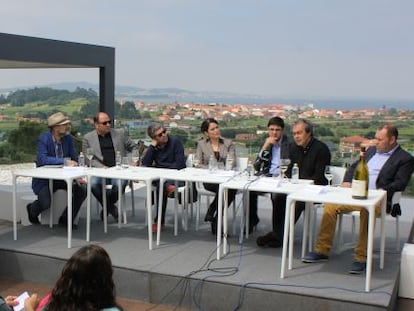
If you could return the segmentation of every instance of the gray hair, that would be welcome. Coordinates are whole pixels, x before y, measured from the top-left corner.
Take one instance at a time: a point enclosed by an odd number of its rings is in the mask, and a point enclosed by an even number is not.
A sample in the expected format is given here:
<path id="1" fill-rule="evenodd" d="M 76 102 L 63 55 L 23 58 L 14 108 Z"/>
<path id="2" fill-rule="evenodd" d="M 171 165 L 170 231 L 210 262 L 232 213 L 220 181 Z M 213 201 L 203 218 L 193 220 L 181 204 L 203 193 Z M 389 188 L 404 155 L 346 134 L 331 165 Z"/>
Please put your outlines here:
<path id="1" fill-rule="evenodd" d="M 151 139 L 155 137 L 155 134 L 159 129 L 164 128 L 162 124 L 160 123 L 152 123 L 148 126 L 147 131 L 148 136 L 151 138 Z"/>

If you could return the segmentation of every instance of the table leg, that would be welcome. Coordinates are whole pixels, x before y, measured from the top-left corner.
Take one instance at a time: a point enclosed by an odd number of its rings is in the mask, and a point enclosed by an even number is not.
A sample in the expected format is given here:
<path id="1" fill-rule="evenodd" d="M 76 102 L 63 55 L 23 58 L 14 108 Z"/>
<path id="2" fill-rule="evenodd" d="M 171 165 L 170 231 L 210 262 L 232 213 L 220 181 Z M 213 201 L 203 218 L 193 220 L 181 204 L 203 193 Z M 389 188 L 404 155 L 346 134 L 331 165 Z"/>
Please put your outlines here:
<path id="1" fill-rule="evenodd" d="M 86 241 L 89 242 L 90 240 L 90 231 L 91 213 L 91 181 L 90 183 L 91 178 L 90 177 L 87 183 L 87 203 L 86 218 L 87 216 L 86 223 Z"/>
<path id="2" fill-rule="evenodd" d="M 122 218 L 123 213 L 121 212 L 122 210 L 122 183 L 121 179 L 118 179 L 118 214 L 118 228 L 121 228 L 121 224 Z M 127 206 L 123 207 L 126 208 L 126 207 Z"/>
<path id="3" fill-rule="evenodd" d="M 17 240 L 17 217 L 16 202 L 17 200 L 16 195 L 17 197 L 16 190 L 16 182 L 17 176 L 13 174 L 13 236 L 14 240 Z"/>
<path id="4" fill-rule="evenodd" d="M 102 205 L 103 213 L 104 229 L 104 233 L 107 233 L 107 223 L 108 219 L 107 214 L 107 204 L 106 187 L 106 179 L 104 178 L 102 178 L 102 185 L 101 183 L 102 189 L 102 197 L 103 207 Z"/>
<path id="5" fill-rule="evenodd" d="M 161 226 L 162 210 L 163 193 L 164 185 L 164 179 L 160 178 L 159 185 L 159 190 L 158 209 L 157 230 L 157 245 L 159 245 L 160 241 Z M 148 224 L 150 227 L 152 223 L 152 220 L 150 220 Z"/>
<path id="6" fill-rule="evenodd" d="M 152 225 L 152 182 L 151 180 L 146 182 L 146 192 L 147 198 L 146 202 L 147 214 L 148 233 L 149 245 L 149 250 L 152 250 L 153 246 Z M 157 233 L 157 245 L 159 245 L 159 236 Z M 156 200 L 155 196 L 153 200 Z"/>
<path id="7" fill-rule="evenodd" d="M 216 252 L 217 260 L 220 260 L 221 238 L 221 229 L 222 219 L 223 201 L 222 203 L 223 197 L 223 189 L 222 184 L 219 185 L 218 198 L 218 206 L 217 211 L 218 215 L 217 232 L 217 241 Z"/>
<path id="8" fill-rule="evenodd" d="M 53 214 L 54 200 L 53 183 L 53 179 L 49 179 L 49 185 L 50 199 L 49 216 L 49 227 L 52 228 L 53 228 Z M 66 180 L 67 184 L 69 184 L 68 180 L 67 182 Z M 69 193 L 69 190 L 68 191 Z"/>
<path id="9" fill-rule="evenodd" d="M 178 183 L 179 182 L 175 181 L 174 200 L 174 236 L 177 236 L 178 234 Z M 161 217 L 159 214 L 159 218 Z"/>
<path id="10" fill-rule="evenodd" d="M 227 249 L 228 239 L 227 241 L 228 235 L 228 191 L 227 187 L 224 191 L 223 196 L 224 194 L 223 201 L 224 202 L 223 209 L 223 251 L 223 255 L 227 254 Z M 217 235 L 218 233 L 218 227 L 217 229 Z"/>
<path id="11" fill-rule="evenodd" d="M 189 199 L 189 193 L 191 190 L 189 184 L 190 186 L 190 183 L 186 181 L 185 184 L 185 189 L 184 194 L 185 192 L 184 198 L 184 202 L 182 202 L 184 210 L 183 209 L 184 215 L 184 230 L 187 231 L 188 229 L 188 215 L 189 203 L 188 205 Z"/>
<path id="12" fill-rule="evenodd" d="M 290 207 L 290 215 L 289 234 L 289 256 L 288 269 L 291 270 L 292 270 L 293 257 L 294 239 L 294 229 L 295 222 L 294 224 L 295 216 L 295 202 L 292 202 L 292 204 Z"/>
<path id="13" fill-rule="evenodd" d="M 73 207 L 72 200 L 72 179 L 68 179 L 70 180 L 66 180 L 67 184 L 67 221 L 68 229 L 67 227 L 68 235 L 68 248 L 71 248 L 72 230 L 72 222 L 73 224 L 72 217 L 72 205 Z M 53 218 L 52 221 L 53 223 Z"/>
<path id="14" fill-rule="evenodd" d="M 285 273 L 286 262 L 288 243 L 289 230 L 290 218 L 290 213 L 291 205 L 293 204 L 291 199 L 287 196 L 286 204 L 285 219 L 284 233 L 283 242 L 282 253 L 281 270 L 280 277 L 284 279 Z"/>
<path id="15" fill-rule="evenodd" d="M 311 207 L 309 203 L 307 202 L 305 203 L 304 220 L 303 225 L 302 244 L 302 249 L 301 256 L 302 258 L 305 256 L 308 239 L 308 236 L 310 217 L 311 212 L 310 214 Z M 309 239 L 311 234 L 312 236 L 312 233 L 309 233 Z"/>
<path id="16" fill-rule="evenodd" d="M 381 270 L 384 268 L 384 264 L 385 244 L 385 227 L 386 207 L 386 196 L 385 194 L 383 198 L 381 201 L 381 226 L 380 231 L 381 237 L 380 256 L 380 268 Z"/>
<path id="17" fill-rule="evenodd" d="M 370 287 L 372 271 L 372 267 L 373 247 L 374 230 L 375 222 L 375 206 L 372 206 L 367 208 L 369 213 L 368 232 L 368 244 L 367 251 L 366 274 L 365 291 L 368 292 L 370 291 Z"/>
<path id="18" fill-rule="evenodd" d="M 240 219 L 240 230 L 239 241 L 240 245 L 243 241 L 243 239 L 245 224 L 245 219 L 249 217 L 249 191 L 245 190 L 247 191 L 243 191 L 242 195 L 243 201 L 242 211 Z M 246 230 L 246 238 L 248 238 L 248 230 Z"/>

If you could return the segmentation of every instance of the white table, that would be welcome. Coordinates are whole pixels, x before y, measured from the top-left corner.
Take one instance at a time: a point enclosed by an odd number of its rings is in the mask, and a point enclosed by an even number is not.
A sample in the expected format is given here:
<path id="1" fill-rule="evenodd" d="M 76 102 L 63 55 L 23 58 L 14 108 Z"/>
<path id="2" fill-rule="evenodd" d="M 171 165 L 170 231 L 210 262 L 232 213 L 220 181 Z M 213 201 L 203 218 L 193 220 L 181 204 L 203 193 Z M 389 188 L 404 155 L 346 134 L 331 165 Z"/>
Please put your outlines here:
<path id="1" fill-rule="evenodd" d="M 282 257 L 281 272 L 280 277 L 284 279 L 285 275 L 287 248 L 289 242 L 289 254 L 288 269 L 292 270 L 294 235 L 294 213 L 295 209 L 294 206 L 296 201 L 302 201 L 307 203 L 312 202 L 339 204 L 344 204 L 366 208 L 369 214 L 368 229 L 367 263 L 365 287 L 365 291 L 369 292 L 371 279 L 372 269 L 373 245 L 374 237 L 375 215 L 375 208 L 377 204 L 381 204 L 381 232 L 380 269 L 383 269 L 384 263 L 385 238 L 384 231 L 384 218 L 386 214 L 386 191 L 382 190 L 369 190 L 368 199 L 364 200 L 353 199 L 351 195 L 351 189 L 349 188 L 308 185 L 302 189 L 292 193 L 287 197 Z M 306 204 L 307 210 L 310 206 Z"/>
<path id="2" fill-rule="evenodd" d="M 223 222 L 223 254 L 227 254 L 227 236 L 228 228 L 227 224 L 228 214 L 227 208 L 228 204 L 228 190 L 230 189 L 247 191 L 247 195 L 251 191 L 270 193 L 288 194 L 296 191 L 302 188 L 306 185 L 313 184 L 312 180 L 299 179 L 296 183 L 292 183 L 289 179 L 284 179 L 282 180 L 278 177 L 248 177 L 245 175 L 240 175 L 224 183 L 220 184 L 219 190 L 218 207 L 218 211 L 223 210 L 223 212 L 218 214 L 217 237 L 217 259 L 220 260 L 221 232 L 221 225 Z M 248 206 L 242 215 L 240 230 L 240 242 L 242 242 L 244 222 L 244 214 L 246 219 L 246 227 L 248 228 L 249 207 Z M 248 195 L 246 199 L 247 207 L 248 204 Z M 248 237 L 248 230 L 246 230 L 246 237 Z"/>
<path id="3" fill-rule="evenodd" d="M 67 223 L 68 239 L 68 248 L 71 248 L 72 228 L 72 185 L 73 181 L 86 175 L 84 168 L 76 167 L 68 167 L 60 168 L 44 166 L 38 168 L 28 169 L 21 169 L 13 171 L 12 175 L 13 179 L 13 230 L 14 240 L 17 240 L 17 230 L 16 191 L 16 181 L 18 177 L 28 177 L 45 179 L 49 179 L 49 187 L 51 194 L 51 218 L 52 220 L 53 194 L 53 180 L 64 180 L 67 184 L 67 217 L 68 225 Z M 50 228 L 54 224 L 50 221 Z"/>
<path id="4" fill-rule="evenodd" d="M 103 207 L 104 227 L 104 232 L 107 233 L 107 216 L 106 187 L 105 179 L 118 179 L 118 205 L 117 203 L 118 211 L 118 227 L 121 227 L 122 209 L 121 207 L 122 203 L 121 197 L 122 193 L 122 188 L 121 181 L 126 180 L 141 181 L 145 183 L 147 188 L 146 192 L 147 200 L 147 209 L 148 229 L 149 249 L 152 250 L 152 230 L 151 226 L 152 222 L 152 215 L 151 192 L 152 182 L 159 179 L 160 175 L 162 175 L 164 170 L 160 169 L 145 167 L 136 167 L 122 168 L 113 167 L 109 168 L 88 168 L 86 171 L 89 181 L 94 177 L 98 177 L 102 178 Z M 90 242 L 90 228 L 91 182 L 88 182 L 87 191 L 87 221 L 86 240 Z"/>
<path id="5" fill-rule="evenodd" d="M 234 171 L 217 170 L 211 173 L 208 169 L 198 168 L 187 168 L 179 170 L 170 169 L 165 170 L 160 178 L 160 182 L 158 214 L 157 241 L 158 246 L 160 242 L 161 224 L 162 202 L 163 189 L 163 185 L 166 180 L 185 181 L 187 187 L 189 182 L 198 182 L 220 184 L 227 181 L 231 180 L 235 176 L 236 172 Z M 175 193 L 175 217 L 174 221 L 175 223 L 174 228 L 175 226 L 174 234 L 177 235 L 178 226 L 177 225 L 177 193 Z M 183 202 L 188 202 L 188 191 L 186 191 L 186 196 Z"/>

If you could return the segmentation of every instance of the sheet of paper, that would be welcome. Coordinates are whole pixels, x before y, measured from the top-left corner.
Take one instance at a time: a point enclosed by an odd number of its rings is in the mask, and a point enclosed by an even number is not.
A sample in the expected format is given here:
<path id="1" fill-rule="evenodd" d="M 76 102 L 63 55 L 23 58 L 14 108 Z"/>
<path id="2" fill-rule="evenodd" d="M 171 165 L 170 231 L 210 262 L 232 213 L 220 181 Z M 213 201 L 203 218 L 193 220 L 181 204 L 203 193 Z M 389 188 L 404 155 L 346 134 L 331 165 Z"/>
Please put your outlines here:
<path id="1" fill-rule="evenodd" d="M 17 297 L 17 301 L 20 303 L 12 308 L 14 309 L 12 310 L 16 311 L 20 311 L 24 310 L 24 302 L 26 299 L 30 297 L 27 291 Z"/>

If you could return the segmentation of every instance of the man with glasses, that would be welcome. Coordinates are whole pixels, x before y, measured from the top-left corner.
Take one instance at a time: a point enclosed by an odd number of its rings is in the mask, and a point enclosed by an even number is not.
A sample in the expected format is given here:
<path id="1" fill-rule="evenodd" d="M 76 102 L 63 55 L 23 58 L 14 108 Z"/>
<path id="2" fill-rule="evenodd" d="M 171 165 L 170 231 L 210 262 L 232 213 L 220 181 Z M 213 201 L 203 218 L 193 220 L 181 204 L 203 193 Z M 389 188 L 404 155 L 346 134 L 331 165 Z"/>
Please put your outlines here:
<path id="1" fill-rule="evenodd" d="M 48 118 L 47 123 L 50 130 L 40 135 L 37 141 L 37 155 L 36 166 L 55 165 L 64 165 L 65 158 L 70 158 L 69 162 L 65 165 L 74 166 L 78 166 L 78 158 L 73 139 L 69 132 L 70 128 L 70 120 L 62 112 L 57 112 Z M 40 224 L 38 216 L 42 211 L 50 208 L 51 199 L 49 185 L 49 180 L 45 179 L 33 178 L 32 185 L 33 192 L 38 196 L 37 200 L 27 205 L 27 209 L 29 221 L 33 224 Z M 73 219 L 75 219 L 80 208 L 86 196 L 86 190 L 82 180 L 79 180 L 73 184 Z M 62 180 L 53 180 L 53 192 L 62 189 L 66 190 L 67 186 L 66 182 Z M 67 225 L 67 208 L 58 220 L 60 225 Z"/>
<path id="2" fill-rule="evenodd" d="M 326 144 L 314 137 L 313 130 L 313 125 L 308 121 L 304 119 L 300 119 L 292 125 L 293 142 L 289 147 L 289 155 L 284 158 L 289 158 L 291 162 L 286 173 L 289 178 L 291 175 L 291 169 L 295 162 L 299 168 L 300 178 L 313 180 L 314 184 L 319 185 L 327 185 L 328 182 L 324 175 L 324 170 L 326 165 L 330 165 L 331 157 L 330 151 Z M 259 236 L 256 241 L 257 245 L 261 247 L 271 247 L 276 248 L 282 245 L 284 230 L 284 226 L 286 206 L 286 194 L 272 194 L 272 231 L 263 236 Z M 305 207 L 304 202 L 297 202 L 295 208 L 295 224 Z"/>
<path id="3" fill-rule="evenodd" d="M 175 169 L 182 169 L 186 167 L 185 161 L 184 148 L 180 140 L 177 138 L 169 136 L 165 128 L 160 123 L 152 123 L 147 129 L 147 133 L 151 140 L 150 145 L 143 159 L 142 164 L 144 166 L 151 167 Z M 174 181 L 167 180 L 164 185 L 164 192 L 162 206 L 162 216 L 161 220 L 162 228 L 164 228 L 166 207 L 168 195 L 173 193 L 175 189 Z M 157 214 L 152 225 L 152 232 L 157 232 L 157 222 L 158 216 Z"/>
<path id="4" fill-rule="evenodd" d="M 253 165 L 258 175 L 273 176 L 278 176 L 280 173 L 280 159 L 285 158 L 289 158 L 289 142 L 286 135 L 284 135 L 284 129 L 285 125 L 283 119 L 277 116 L 271 118 L 268 122 L 267 126 L 268 128 L 268 136 L 265 140 L 261 148 Z M 251 233 L 259 221 L 257 213 L 257 205 L 259 192 L 250 192 L 249 211 L 250 212 L 249 219 L 249 233 Z"/>
<path id="5" fill-rule="evenodd" d="M 119 152 L 122 157 L 136 148 L 136 144 L 128 137 L 122 129 L 115 129 L 111 128 L 111 120 L 108 114 L 104 112 L 98 112 L 93 119 L 95 130 L 85 134 L 82 145 L 82 150 L 85 155 L 91 152 L 93 155 L 92 160 L 86 159 L 88 165 L 95 167 L 112 167 L 116 165 L 116 153 Z M 112 185 L 112 187 L 106 191 L 107 204 L 108 208 L 107 209 L 108 213 L 112 215 L 115 220 L 118 220 L 118 211 L 114 204 L 118 201 L 118 191 L 117 180 L 110 179 L 106 179 L 106 185 Z M 92 192 L 101 205 L 103 204 L 102 187 L 102 178 L 94 177 L 91 181 L 91 188 Z M 128 181 L 122 181 L 122 191 L 124 191 Z M 100 216 L 103 221 L 103 211 L 101 211 Z"/>

